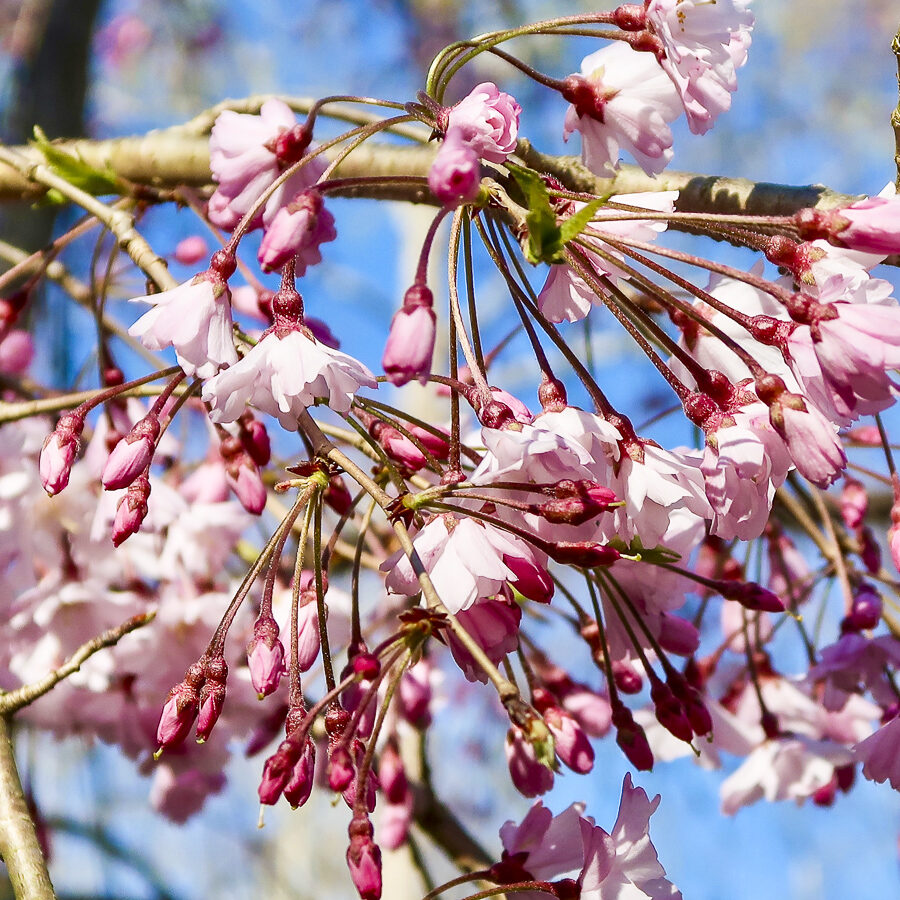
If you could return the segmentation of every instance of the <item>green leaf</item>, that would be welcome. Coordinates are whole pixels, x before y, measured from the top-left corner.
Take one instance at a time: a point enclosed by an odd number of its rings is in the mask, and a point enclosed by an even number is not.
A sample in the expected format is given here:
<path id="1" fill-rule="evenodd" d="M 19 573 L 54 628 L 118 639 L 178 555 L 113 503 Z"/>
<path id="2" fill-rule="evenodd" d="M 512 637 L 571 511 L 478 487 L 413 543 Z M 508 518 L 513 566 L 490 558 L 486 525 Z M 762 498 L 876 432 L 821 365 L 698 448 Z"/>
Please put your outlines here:
<path id="1" fill-rule="evenodd" d="M 572 215 L 561 224 L 560 229 L 561 240 L 564 245 L 579 235 L 590 223 L 595 213 L 605 203 L 605 198 L 597 198 L 589 203 L 580 210 Z"/>
<path id="2" fill-rule="evenodd" d="M 39 126 L 34 126 L 34 138 L 31 142 L 42 154 L 49 168 L 56 174 L 81 190 L 96 196 L 111 194 L 122 194 L 127 192 L 127 186 L 111 169 L 98 170 L 77 157 L 50 142 Z M 57 193 L 50 191 L 47 197 L 50 203 L 68 202 L 62 195 L 50 196 Z"/>
<path id="3" fill-rule="evenodd" d="M 552 264 L 564 262 L 563 251 L 566 245 L 584 231 L 593 218 L 595 213 L 607 200 L 608 196 L 600 197 L 592 201 L 559 225 L 546 186 L 538 174 L 532 170 L 513 165 L 506 164 L 525 195 L 529 211 L 526 219 L 529 241 L 525 251 L 526 258 L 533 264 L 544 262 Z"/>
<path id="4" fill-rule="evenodd" d="M 535 171 L 512 165 L 507 166 L 524 193 L 529 210 L 526 219 L 529 241 L 525 251 L 526 258 L 533 264 L 554 261 L 561 253 L 563 245 L 560 229 L 556 222 L 556 215 L 551 207 L 549 194 L 539 175 Z"/>

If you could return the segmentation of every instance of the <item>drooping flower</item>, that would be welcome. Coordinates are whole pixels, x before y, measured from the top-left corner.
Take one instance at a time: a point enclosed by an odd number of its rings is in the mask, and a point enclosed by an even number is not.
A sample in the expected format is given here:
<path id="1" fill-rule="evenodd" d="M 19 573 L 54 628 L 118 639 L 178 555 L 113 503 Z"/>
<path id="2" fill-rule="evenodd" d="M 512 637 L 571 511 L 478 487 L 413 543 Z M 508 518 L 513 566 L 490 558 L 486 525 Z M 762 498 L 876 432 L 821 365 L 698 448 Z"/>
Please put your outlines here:
<path id="1" fill-rule="evenodd" d="M 297 277 L 303 276 L 308 266 L 321 262 L 320 244 L 336 240 L 337 234 L 334 225 L 334 216 L 324 207 L 321 194 L 313 189 L 309 189 L 294 197 L 291 202 L 279 209 L 266 229 L 258 253 L 258 259 L 264 271 L 278 270 L 292 258 L 295 262 L 295 273 Z"/>
<path id="2" fill-rule="evenodd" d="M 423 384 L 427 383 L 427 378 L 431 371 L 435 343 L 436 319 L 433 307 L 433 295 L 427 285 L 416 283 L 406 291 L 402 307 L 393 315 L 381 365 L 392 384 L 401 386 L 416 378 Z"/>
<path id="3" fill-rule="evenodd" d="M 662 43 L 663 49 L 660 64 L 675 85 L 684 105 L 691 131 L 697 134 L 704 134 L 712 127 L 717 116 L 731 107 L 731 95 L 737 88 L 736 71 L 746 60 L 754 18 L 747 8 L 751 0 L 721 0 L 711 3 L 700 0 L 650 0 L 646 8 L 646 22 Z"/>
<path id="4" fill-rule="evenodd" d="M 517 537 L 491 524 L 465 517 L 448 515 L 434 517 L 415 537 L 414 546 L 441 600 L 453 614 L 470 607 L 479 599 L 494 596 L 509 582 L 527 590 L 531 580 L 523 576 L 526 568 L 544 568 L 546 557 Z M 385 584 L 390 591 L 412 595 L 420 590 L 418 579 L 406 555 L 399 555 L 388 560 L 383 567 L 388 573 Z M 506 562 L 509 557 L 519 560 L 518 573 Z"/>
<path id="5" fill-rule="evenodd" d="M 656 175 L 663 171 L 673 156 L 670 123 L 680 115 L 682 107 L 678 92 L 652 55 L 635 51 L 624 41 L 616 41 L 586 57 L 581 63 L 581 75 L 569 76 L 563 96 L 572 103 L 566 114 L 564 133 L 566 139 L 576 130 L 582 133 L 582 157 L 586 166 L 598 175 L 611 175 L 618 166 L 621 149 L 631 154 L 648 175 Z"/>
<path id="6" fill-rule="evenodd" d="M 649 819 L 659 806 L 660 798 L 659 794 L 651 801 L 643 789 L 634 787 L 629 772 L 624 779 L 618 817 L 610 834 L 589 820 L 580 819 L 584 850 L 584 866 L 579 879 L 581 900 L 619 900 L 626 897 L 635 900 L 645 897 L 655 900 L 681 900 L 681 892 L 668 880 L 649 836 Z"/>
<path id="7" fill-rule="evenodd" d="M 241 114 L 227 109 L 219 115 L 212 129 L 210 141 L 210 167 L 218 186 L 209 203 L 208 215 L 212 223 L 229 230 L 253 207 L 282 171 L 300 160 L 309 147 L 311 135 L 305 125 L 298 124 L 292 111 L 282 100 L 270 99 L 263 104 L 258 115 Z M 323 173 L 327 163 L 318 155 L 274 191 L 252 225 L 269 224 L 287 200 L 315 183 Z"/>
<path id="8" fill-rule="evenodd" d="M 257 344 L 239 361 L 205 383 L 202 398 L 211 405 L 210 417 L 217 423 L 234 422 L 243 414 L 247 403 L 277 418 L 284 428 L 295 431 L 299 414 L 309 406 L 322 401 L 340 414 L 347 414 L 358 389 L 363 386 L 376 388 L 374 376 L 364 365 L 348 355 L 319 343 L 298 328 L 281 327 L 268 330 Z"/>
<path id="9" fill-rule="evenodd" d="M 144 346 L 151 350 L 157 351 L 173 346 L 179 364 L 188 376 L 210 378 L 222 367 L 236 363 L 238 358 L 233 339 L 229 289 L 226 282 L 217 272 L 209 270 L 173 289 L 146 297 L 134 298 L 132 302 L 150 303 L 153 307 L 129 328 L 129 334 L 139 339 Z"/>

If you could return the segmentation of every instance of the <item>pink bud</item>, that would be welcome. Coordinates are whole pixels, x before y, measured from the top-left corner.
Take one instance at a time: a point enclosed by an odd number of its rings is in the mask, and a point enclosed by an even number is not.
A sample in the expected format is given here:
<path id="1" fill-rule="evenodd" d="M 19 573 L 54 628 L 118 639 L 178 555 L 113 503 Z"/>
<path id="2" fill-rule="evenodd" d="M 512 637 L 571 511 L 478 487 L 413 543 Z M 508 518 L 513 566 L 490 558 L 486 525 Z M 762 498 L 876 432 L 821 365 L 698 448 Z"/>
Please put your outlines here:
<path id="1" fill-rule="evenodd" d="M 700 640 L 700 634 L 696 627 L 689 621 L 680 616 L 663 612 L 660 621 L 660 631 L 658 637 L 659 643 L 663 649 L 676 655 L 686 657 L 691 655 L 697 650 Z"/>
<path id="2" fill-rule="evenodd" d="M 549 603 L 553 596 L 555 588 L 553 581 L 546 569 L 538 564 L 535 560 L 522 556 L 514 556 L 510 554 L 504 554 L 502 563 L 515 574 L 514 588 L 526 598 L 535 602 Z"/>
<path id="3" fill-rule="evenodd" d="M 428 185 L 435 197 L 446 205 L 455 205 L 459 202 L 471 202 L 477 199 L 480 189 L 480 166 L 478 154 L 465 142 L 459 129 L 453 128 L 448 131 L 428 174 Z"/>
<path id="4" fill-rule="evenodd" d="M 855 591 L 850 612 L 842 624 L 842 631 L 861 631 L 875 628 L 881 620 L 883 605 L 881 596 L 869 582 L 862 582 Z"/>
<path id="5" fill-rule="evenodd" d="M 342 792 L 349 786 L 355 775 L 355 771 L 350 753 L 345 746 L 338 744 L 332 748 L 328 768 L 328 782 L 331 789 L 337 792 Z"/>
<path id="6" fill-rule="evenodd" d="M 284 648 L 278 637 L 280 628 L 271 616 L 260 616 L 255 623 L 253 637 L 247 646 L 248 662 L 252 684 L 260 699 L 272 693 L 277 689 L 284 671 Z"/>
<path id="7" fill-rule="evenodd" d="M 377 421 L 373 425 L 375 438 L 385 450 L 388 456 L 409 471 L 414 472 L 426 466 L 427 462 L 426 458 L 413 442 L 400 433 L 397 429 Z"/>
<path id="8" fill-rule="evenodd" d="M 775 613 L 784 611 L 785 607 L 783 602 L 772 592 L 753 582 L 719 580 L 714 585 L 715 589 L 726 599 L 735 600 L 748 609 Z"/>
<path id="9" fill-rule="evenodd" d="M 197 726 L 197 738 L 201 743 L 208 738 L 220 715 L 224 704 L 226 689 L 226 682 L 228 669 L 227 664 L 223 657 L 219 656 L 201 661 L 204 667 L 205 680 L 199 696 L 200 707 Z"/>
<path id="10" fill-rule="evenodd" d="M 544 794 L 552 788 L 554 779 L 554 772 L 538 761 L 533 748 L 520 729 L 513 727 L 508 730 L 505 745 L 506 757 L 512 781 L 517 790 L 524 796 L 530 798 Z"/>
<path id="11" fill-rule="evenodd" d="M 0 342 L 0 372 L 16 376 L 24 374 L 30 366 L 35 354 L 34 342 L 30 334 L 22 330 L 17 329 L 7 332 Z"/>
<path id="12" fill-rule="evenodd" d="M 860 529 L 859 537 L 860 545 L 860 557 L 867 571 L 874 576 L 881 570 L 881 548 L 870 527 L 865 526 Z M 896 567 L 900 568 L 900 544 L 895 549 L 894 540 L 889 530 L 890 548 L 891 555 Z"/>
<path id="13" fill-rule="evenodd" d="M 242 443 L 253 460 L 258 466 L 263 467 L 267 465 L 271 458 L 271 444 L 265 424 L 251 416 L 253 414 L 245 413 L 240 420 L 242 426 L 240 435 Z"/>
<path id="14" fill-rule="evenodd" d="M 102 475 L 102 480 L 105 490 L 117 490 L 127 487 L 150 465 L 160 431 L 158 416 L 151 412 L 134 426 L 129 434 L 117 443 L 107 460 Z"/>
<path id="15" fill-rule="evenodd" d="M 321 194 L 313 188 L 297 195 L 292 202 L 283 207 L 277 212 L 265 233 L 259 249 L 258 258 L 264 272 L 282 268 L 292 257 L 296 259 L 296 274 L 301 277 L 309 266 L 321 262 L 320 244 L 335 240 L 337 235 L 332 214 L 324 207 Z"/>
<path id="16" fill-rule="evenodd" d="M 310 797 L 314 782 L 316 751 L 314 742 L 307 738 L 303 752 L 295 765 L 288 781 L 283 790 L 284 795 L 289 804 L 295 809 L 304 805 Z"/>
<path id="17" fill-rule="evenodd" d="M 845 477 L 839 503 L 842 517 L 847 528 L 854 531 L 863 523 L 868 507 L 868 497 L 864 485 L 857 479 Z"/>
<path id="18" fill-rule="evenodd" d="M 432 694 L 430 686 L 430 665 L 426 660 L 422 660 L 414 666 L 406 670 L 400 680 L 397 693 L 400 713 L 407 722 L 418 728 L 426 728 L 431 722 L 430 708 Z"/>
<path id="19" fill-rule="evenodd" d="M 446 437 L 440 437 L 421 427 L 414 424 L 409 424 L 406 429 L 427 449 L 438 459 L 447 459 L 449 452 L 449 435 Z"/>
<path id="20" fill-rule="evenodd" d="M 266 505 L 267 493 L 258 468 L 248 454 L 242 464 L 226 466 L 226 481 L 245 510 L 254 515 L 261 514 Z"/>
<path id="21" fill-rule="evenodd" d="M 405 801 L 409 788 L 404 766 L 396 745 L 396 741 L 392 739 L 386 745 L 380 756 L 378 771 L 379 780 L 385 796 L 390 803 L 401 803 Z"/>
<path id="22" fill-rule="evenodd" d="M 654 759 L 643 728 L 635 722 L 629 709 L 621 704 L 615 704 L 613 711 L 612 722 L 617 731 L 616 741 L 620 748 L 635 768 L 641 771 L 650 771 L 653 767 Z"/>
<path id="23" fill-rule="evenodd" d="M 642 689 L 643 685 L 643 680 L 641 674 L 628 662 L 624 660 L 621 660 L 612 662 L 613 675 L 616 686 L 620 692 L 631 695 L 639 693 Z"/>
<path id="24" fill-rule="evenodd" d="M 353 882 L 362 900 L 380 900 L 382 892 L 381 863 L 381 850 L 372 839 L 373 830 L 367 816 L 359 816 L 355 815 L 349 827 L 350 842 L 347 853 L 347 862 Z"/>
<path id="25" fill-rule="evenodd" d="M 611 565 L 621 557 L 620 553 L 612 547 L 590 541 L 573 542 L 559 541 L 547 547 L 547 552 L 555 561 L 565 564 L 569 564 L 584 568 L 592 568 Z"/>
<path id="26" fill-rule="evenodd" d="M 651 699 L 654 704 L 656 718 L 669 732 L 683 741 L 689 743 L 693 737 L 693 730 L 685 714 L 681 704 L 667 685 L 660 681 L 656 681 L 651 688 Z"/>
<path id="27" fill-rule="evenodd" d="M 588 736 L 600 738 L 604 736 L 609 730 L 611 723 L 611 707 L 606 697 L 592 690 L 586 686 L 573 682 L 571 688 L 560 694 L 561 702 L 565 711 L 575 719 Z"/>
<path id="28" fill-rule="evenodd" d="M 699 691 L 692 687 L 684 677 L 677 673 L 672 673 L 666 681 L 675 695 L 681 702 L 694 734 L 700 736 L 708 734 L 712 731 L 713 725 L 712 719 Z"/>
<path id="29" fill-rule="evenodd" d="M 314 592 L 308 591 L 302 591 L 300 601 L 303 605 L 298 609 L 298 666 L 301 672 L 306 672 L 312 667 L 318 657 L 320 649 L 320 637 L 318 613 L 318 607 Z"/>
<path id="30" fill-rule="evenodd" d="M 425 384 L 431 372 L 436 330 L 436 317 L 431 305 L 422 304 L 413 306 L 406 304 L 393 315 L 382 361 L 382 366 L 390 381 L 398 387 L 416 379 Z"/>
<path id="31" fill-rule="evenodd" d="M 209 250 L 206 242 L 200 235 L 192 235 L 180 241 L 176 246 L 174 253 L 174 257 L 176 261 L 184 265 L 194 265 L 208 256 Z"/>
<path id="32" fill-rule="evenodd" d="M 146 475 L 139 475 L 128 488 L 124 497 L 119 500 L 112 530 L 112 542 L 117 547 L 133 534 L 140 530 L 141 525 L 148 512 L 147 500 L 151 490 L 150 482 Z"/>
<path id="33" fill-rule="evenodd" d="M 190 729 L 196 715 L 199 702 L 199 688 L 203 681 L 202 668 L 198 662 L 189 669 L 183 681 L 172 688 L 162 711 L 157 730 L 157 741 L 160 748 L 175 746 L 183 741 Z"/>
<path id="34" fill-rule="evenodd" d="M 302 747 L 289 740 L 285 740 L 280 744 L 275 753 L 266 760 L 261 781 L 258 790 L 259 799 L 262 804 L 273 805 L 280 796 L 293 775 L 295 767 L 301 756 Z"/>
<path id="35" fill-rule="evenodd" d="M 381 807 L 378 823 L 379 840 L 382 846 L 389 850 L 397 850 L 406 842 L 413 819 L 413 797 L 409 794 L 403 803 L 389 803 Z"/>
<path id="36" fill-rule="evenodd" d="M 586 734 L 573 717 L 565 713 L 557 707 L 551 706 L 543 712 L 544 719 L 554 737 L 556 752 L 559 758 L 567 767 L 580 774 L 585 774 L 592 770 L 594 762 L 594 751 Z"/>
<path id="37" fill-rule="evenodd" d="M 83 417 L 73 414 L 67 414 L 60 418 L 55 430 L 45 440 L 41 452 L 39 465 L 42 484 L 48 495 L 53 496 L 63 490 L 68 484 L 72 465 L 80 445 L 80 437 L 84 424 Z"/>

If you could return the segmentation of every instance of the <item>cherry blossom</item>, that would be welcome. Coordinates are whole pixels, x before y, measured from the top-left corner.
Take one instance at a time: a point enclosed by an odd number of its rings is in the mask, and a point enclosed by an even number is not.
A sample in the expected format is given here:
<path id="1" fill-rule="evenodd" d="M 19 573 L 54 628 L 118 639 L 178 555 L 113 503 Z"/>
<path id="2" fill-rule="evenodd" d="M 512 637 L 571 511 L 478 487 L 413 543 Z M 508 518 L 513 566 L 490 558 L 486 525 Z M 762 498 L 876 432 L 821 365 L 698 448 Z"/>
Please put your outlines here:
<path id="1" fill-rule="evenodd" d="M 313 404 L 323 401 L 337 412 L 347 414 L 359 387 L 377 387 L 374 377 L 366 367 L 348 355 L 321 344 L 298 329 L 272 329 L 239 361 L 204 384 L 202 398 L 212 406 L 211 418 L 217 422 L 237 421 L 248 403 L 277 418 L 284 428 L 295 431 L 299 414 Z"/>
<path id="2" fill-rule="evenodd" d="M 566 140 L 576 130 L 582 133 L 582 155 L 585 165 L 599 175 L 609 175 L 618 167 L 620 150 L 626 150 L 648 174 L 660 174 L 672 159 L 672 136 L 669 124 L 683 111 L 678 93 L 653 57 L 636 51 L 623 42 L 615 42 L 588 55 L 581 63 L 581 76 L 570 76 L 564 95 L 572 104 L 566 114 L 564 133 Z"/>

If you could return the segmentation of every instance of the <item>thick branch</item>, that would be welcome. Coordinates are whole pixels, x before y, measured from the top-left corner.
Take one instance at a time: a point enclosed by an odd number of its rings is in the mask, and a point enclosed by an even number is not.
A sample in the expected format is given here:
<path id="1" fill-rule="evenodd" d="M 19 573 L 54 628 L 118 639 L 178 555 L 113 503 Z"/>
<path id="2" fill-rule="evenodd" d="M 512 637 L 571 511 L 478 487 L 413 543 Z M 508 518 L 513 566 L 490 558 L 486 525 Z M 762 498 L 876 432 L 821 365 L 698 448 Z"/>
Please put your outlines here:
<path id="1" fill-rule="evenodd" d="M 17 900 L 54 900 L 55 895 L 22 786 L 15 759 L 11 737 L 10 719 L 0 716 L 0 850 L 12 883 L 14 894 Z"/>
<path id="2" fill-rule="evenodd" d="M 859 197 L 837 193 L 821 185 L 792 186 L 753 182 L 745 179 L 667 171 L 657 178 L 648 177 L 639 167 L 623 165 L 615 178 L 599 178 L 586 169 L 576 157 L 543 155 L 523 139 L 518 152 L 529 165 L 555 176 L 570 190 L 599 194 L 647 191 L 680 190 L 677 210 L 723 214 L 788 215 L 807 206 L 825 208 L 846 205 Z M 210 185 L 208 141 L 182 126 L 141 136 L 102 141 L 80 140 L 60 142 L 59 146 L 98 169 L 109 169 L 129 181 L 166 189 L 182 185 L 197 187 Z M 436 150 L 436 146 L 396 146 L 369 142 L 351 154 L 336 173 L 336 177 L 381 176 L 426 176 Z M 437 203 L 422 186 L 402 184 L 388 187 L 358 186 L 349 191 L 349 195 Z M 12 168 L 0 165 L 0 200 L 38 196 L 45 190 Z M 10 148 L 35 163 L 44 161 L 33 147 Z"/>

